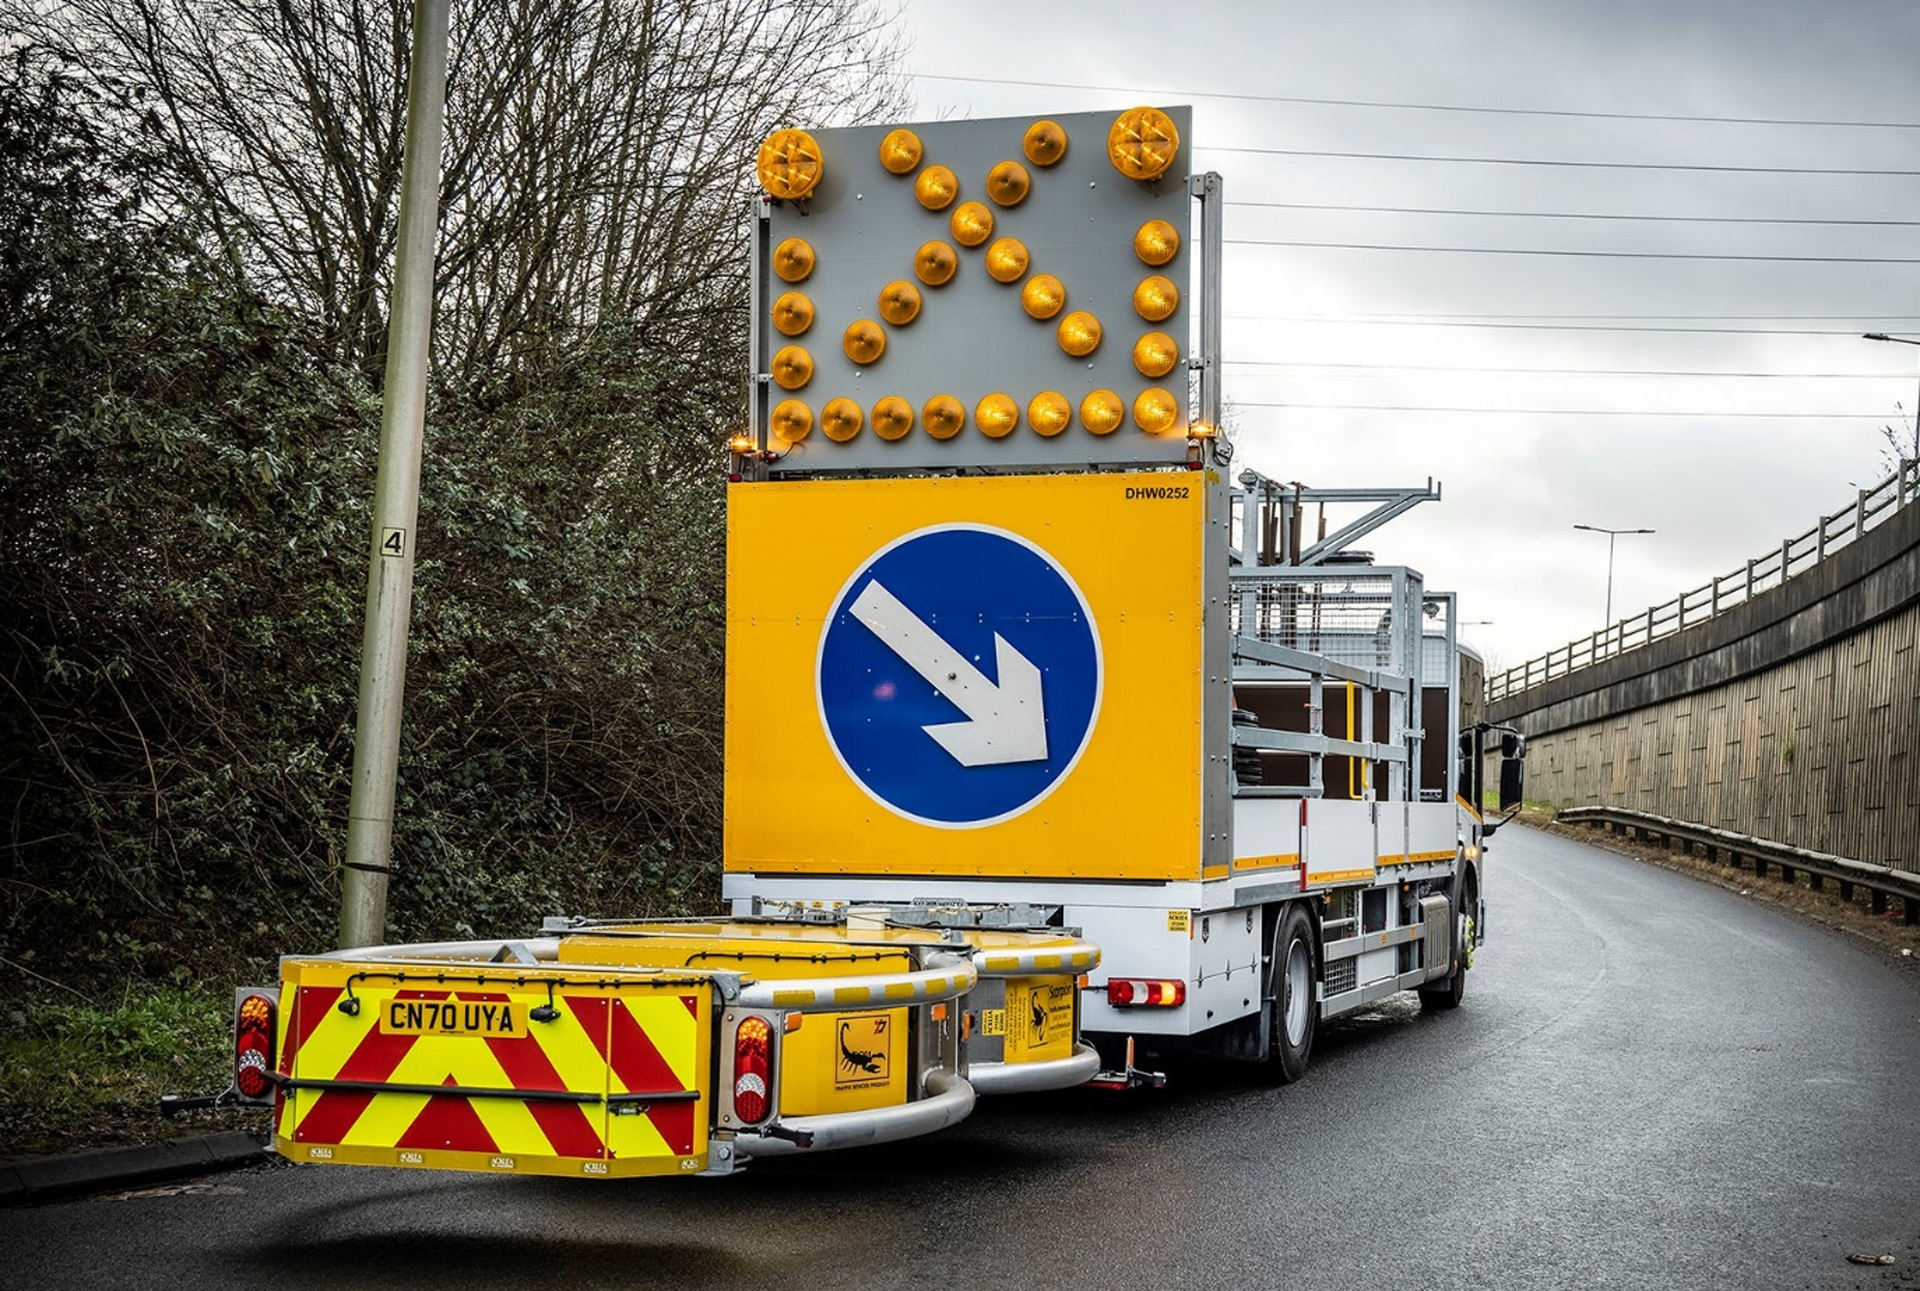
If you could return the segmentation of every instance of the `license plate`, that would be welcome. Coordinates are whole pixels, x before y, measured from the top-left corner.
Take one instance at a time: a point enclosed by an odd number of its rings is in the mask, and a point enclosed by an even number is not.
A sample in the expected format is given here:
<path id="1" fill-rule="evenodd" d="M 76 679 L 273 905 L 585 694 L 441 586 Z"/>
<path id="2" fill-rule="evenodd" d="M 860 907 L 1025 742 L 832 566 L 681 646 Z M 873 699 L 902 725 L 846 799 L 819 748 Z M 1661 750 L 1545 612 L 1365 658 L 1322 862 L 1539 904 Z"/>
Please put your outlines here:
<path id="1" fill-rule="evenodd" d="M 393 999 L 387 1002 L 380 1017 L 380 1030 L 385 1034 L 499 1037 L 518 1037 L 526 1033 L 528 1018 L 527 1004 L 501 1001 L 463 1001 L 458 999 L 431 1001 Z"/>

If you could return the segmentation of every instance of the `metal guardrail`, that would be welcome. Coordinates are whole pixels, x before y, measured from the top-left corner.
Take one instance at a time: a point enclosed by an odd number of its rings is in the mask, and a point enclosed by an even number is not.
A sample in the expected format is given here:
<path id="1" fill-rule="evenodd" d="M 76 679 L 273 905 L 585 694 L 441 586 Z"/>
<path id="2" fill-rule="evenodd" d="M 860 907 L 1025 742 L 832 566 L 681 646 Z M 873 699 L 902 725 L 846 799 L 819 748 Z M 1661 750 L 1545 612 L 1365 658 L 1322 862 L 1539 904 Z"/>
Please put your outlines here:
<path id="1" fill-rule="evenodd" d="M 1556 813 L 1555 822 L 1606 826 L 1609 832 L 1632 836 L 1637 830 L 1644 842 L 1663 841 L 1691 854 L 1694 845 L 1702 847 L 1708 860 L 1718 860 L 1723 852 L 1727 863 L 1739 869 L 1743 858 L 1751 861 L 1756 876 L 1764 877 L 1772 865 L 1789 883 L 1804 871 L 1813 890 L 1822 890 L 1825 879 L 1837 882 L 1841 901 L 1852 901 L 1856 886 L 1869 890 L 1871 909 L 1876 915 L 1887 911 L 1889 898 L 1901 898 L 1905 924 L 1920 925 L 1920 874 L 1629 809 L 1600 806 L 1566 808 Z"/>
<path id="2" fill-rule="evenodd" d="M 1598 630 L 1591 635 L 1488 678 L 1488 701 L 1496 701 L 1700 624 L 1820 564 L 1907 505 L 1920 501 L 1920 460 L 1903 460 L 1893 474 L 1871 489 L 1860 489 L 1854 503 L 1822 518 L 1812 529 L 1784 540 L 1779 547 L 1746 562 L 1744 566 L 1662 604 Z"/>

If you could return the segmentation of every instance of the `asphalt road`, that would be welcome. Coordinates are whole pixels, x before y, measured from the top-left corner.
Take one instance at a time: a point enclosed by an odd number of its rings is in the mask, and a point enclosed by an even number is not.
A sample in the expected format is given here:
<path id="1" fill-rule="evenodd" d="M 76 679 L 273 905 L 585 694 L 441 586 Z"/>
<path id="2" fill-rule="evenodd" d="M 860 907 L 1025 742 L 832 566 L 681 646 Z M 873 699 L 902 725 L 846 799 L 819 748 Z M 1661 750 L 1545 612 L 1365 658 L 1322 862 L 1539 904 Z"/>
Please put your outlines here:
<path id="1" fill-rule="evenodd" d="M 1440 1287 L 1920 1287 L 1920 974 L 1886 952 L 1677 874 L 1516 826 L 1495 840 L 1489 873 L 1490 933 L 1459 1012 L 1422 1016 L 1410 995 L 1323 1029 L 1308 1079 L 1282 1090 L 1229 1071 L 1179 1071 L 1164 1095 L 1063 1094 L 987 1105 L 946 1135 L 888 1148 L 758 1166 L 736 1179 L 615 1182 L 448 1176 L 325 1167 L 266 1167 L 213 1178 L 217 1190 L 125 1201 L 90 1199 L 0 1213 L 1 1283 L 17 1287 L 778 1287 L 831 1288 Z M 1893 1268 L 1853 1267 L 1848 1252 L 1896 1254 Z"/>

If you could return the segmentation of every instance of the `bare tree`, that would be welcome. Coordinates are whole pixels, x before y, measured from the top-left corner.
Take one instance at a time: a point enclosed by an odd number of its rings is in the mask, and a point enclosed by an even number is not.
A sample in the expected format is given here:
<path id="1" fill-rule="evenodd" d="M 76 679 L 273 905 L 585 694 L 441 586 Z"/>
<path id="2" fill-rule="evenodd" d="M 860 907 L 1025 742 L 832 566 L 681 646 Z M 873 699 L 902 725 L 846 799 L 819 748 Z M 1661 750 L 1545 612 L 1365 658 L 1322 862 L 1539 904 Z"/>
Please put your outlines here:
<path id="1" fill-rule="evenodd" d="M 776 124 L 860 121 L 896 111 L 903 98 L 890 19 L 866 0 L 455 0 L 443 179 L 437 356 L 448 373 L 508 366 L 613 312 L 641 321 L 650 342 L 681 344 L 723 313 L 736 330 L 744 303 L 744 211 L 755 145 Z M 380 371 L 396 210 L 411 5 L 398 0 L 3 0 L 13 22 L 36 41 L 67 50 L 180 159 L 178 201 L 202 211 L 236 271 L 269 295 L 323 321 L 331 356 Z"/>
<path id="2" fill-rule="evenodd" d="M 1920 460 L 1920 415 L 1915 415 L 1911 429 L 1900 423 L 1884 425 L 1881 430 L 1884 445 L 1880 454 L 1884 468 L 1890 474 L 1900 469 L 1902 463 Z"/>

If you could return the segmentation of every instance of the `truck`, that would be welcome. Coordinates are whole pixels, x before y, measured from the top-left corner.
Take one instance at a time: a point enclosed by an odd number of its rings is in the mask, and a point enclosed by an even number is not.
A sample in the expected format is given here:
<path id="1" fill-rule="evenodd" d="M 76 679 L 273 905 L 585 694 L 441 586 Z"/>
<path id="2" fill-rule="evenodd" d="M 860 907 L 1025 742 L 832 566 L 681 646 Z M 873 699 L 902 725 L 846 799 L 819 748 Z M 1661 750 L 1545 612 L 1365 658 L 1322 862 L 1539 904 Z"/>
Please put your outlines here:
<path id="1" fill-rule="evenodd" d="M 1190 173 L 1191 109 L 1142 107 L 1115 113 L 774 132 L 760 149 L 750 231 L 751 314 L 746 422 L 729 443 L 722 915 L 699 920 L 548 919 L 537 935 L 287 956 L 274 985 L 235 993 L 234 1085 L 222 1098 L 271 1106 L 276 1149 L 299 1162 L 595 1176 L 729 1174 L 753 1158 L 901 1139 L 955 1124 L 982 1094 L 1163 1083 L 1147 1062 L 1180 1055 L 1264 1063 L 1282 1083 L 1305 1074 L 1319 1022 L 1407 989 L 1438 1009 L 1458 1005 L 1486 929 L 1484 775 L 1489 756 L 1475 657 L 1457 639 L 1456 602 L 1406 567 L 1373 564 L 1353 543 L 1439 489 L 1310 489 L 1231 469 L 1220 385 L 1220 176 Z M 1509 734 L 1499 757 L 1502 802 L 1519 799 L 1522 747 Z M 1367 508 L 1329 535 L 1325 506 Z"/>
<path id="2" fill-rule="evenodd" d="M 1305 489 L 1232 468 L 1222 425 L 1221 176 L 1190 169 L 1192 113 L 1176 108 L 775 133 L 763 147 L 753 233 L 750 424 L 735 441 L 728 510 L 725 899 L 736 916 L 776 916 L 820 906 L 1025 905 L 1100 946 L 1103 968 L 1080 987 L 1079 1016 L 1105 1059 L 1100 1084 L 1141 1083 L 1140 1054 L 1261 1061 L 1285 1082 L 1305 1073 L 1318 1023 L 1409 988 L 1436 1008 L 1457 1006 L 1487 929 L 1482 785 L 1490 728 L 1477 719 L 1477 661 L 1458 641 L 1455 597 L 1427 591 L 1417 570 L 1372 563 L 1353 544 L 1439 489 Z M 1305 542 L 1304 517 L 1359 505 L 1358 517 Z M 1505 742 L 1502 783 L 1517 802 L 1522 748 Z"/>

